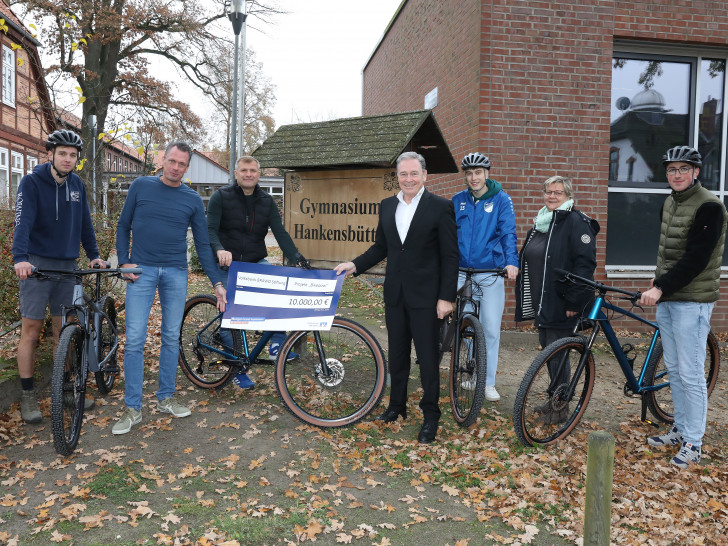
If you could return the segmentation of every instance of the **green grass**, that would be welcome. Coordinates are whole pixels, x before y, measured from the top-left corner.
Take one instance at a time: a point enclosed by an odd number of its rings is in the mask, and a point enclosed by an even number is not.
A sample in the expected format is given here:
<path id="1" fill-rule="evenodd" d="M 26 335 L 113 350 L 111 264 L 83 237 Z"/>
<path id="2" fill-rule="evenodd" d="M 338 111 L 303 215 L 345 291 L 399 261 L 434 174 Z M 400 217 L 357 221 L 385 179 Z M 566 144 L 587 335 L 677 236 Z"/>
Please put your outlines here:
<path id="1" fill-rule="evenodd" d="M 139 465 L 129 465 L 124 467 L 114 466 L 110 466 L 103 469 L 97 475 L 87 486 L 93 494 L 104 496 L 114 502 L 141 501 L 144 494 L 137 491 L 145 482 L 151 489 L 155 488 L 154 481 L 140 476 L 142 470 Z"/>

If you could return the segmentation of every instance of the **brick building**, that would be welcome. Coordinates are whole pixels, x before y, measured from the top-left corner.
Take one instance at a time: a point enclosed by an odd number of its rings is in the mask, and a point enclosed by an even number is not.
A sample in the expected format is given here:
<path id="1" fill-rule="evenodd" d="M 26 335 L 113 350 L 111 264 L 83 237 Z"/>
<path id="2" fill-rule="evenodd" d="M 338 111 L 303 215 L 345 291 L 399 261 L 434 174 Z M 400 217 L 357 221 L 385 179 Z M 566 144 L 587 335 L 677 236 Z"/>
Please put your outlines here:
<path id="1" fill-rule="evenodd" d="M 512 0 L 403 0 L 363 70 L 363 116 L 431 107 L 455 158 L 479 149 L 492 159 L 491 174 L 513 198 L 517 214 L 519 245 L 543 201 L 540 183 L 554 173 L 570 177 L 574 182 L 576 206 L 600 222 L 597 277 L 627 289 L 645 289 L 654 270 L 661 205 L 669 191 L 660 157 L 667 147 L 680 144 L 697 145 L 705 159 L 700 179 L 724 201 L 728 195 L 726 176 L 725 66 L 728 59 L 728 4 L 721 1 L 619 0 L 562 1 Z M 431 190 L 448 197 L 463 187 L 462 175 L 439 175 L 427 180 Z M 714 329 L 728 330 L 728 288 L 726 284 L 713 316 Z M 512 293 L 504 317 L 513 317 Z"/>
<path id="2" fill-rule="evenodd" d="M 50 111 L 42 109 L 41 104 L 48 104 L 48 96 L 37 49 L 39 43 L 12 12 L 4 0 L 0 4 L 0 18 L 4 21 L 0 25 L 0 209 L 12 208 L 21 178 L 39 163 L 46 161 L 44 139 L 47 132 L 55 124 Z"/>

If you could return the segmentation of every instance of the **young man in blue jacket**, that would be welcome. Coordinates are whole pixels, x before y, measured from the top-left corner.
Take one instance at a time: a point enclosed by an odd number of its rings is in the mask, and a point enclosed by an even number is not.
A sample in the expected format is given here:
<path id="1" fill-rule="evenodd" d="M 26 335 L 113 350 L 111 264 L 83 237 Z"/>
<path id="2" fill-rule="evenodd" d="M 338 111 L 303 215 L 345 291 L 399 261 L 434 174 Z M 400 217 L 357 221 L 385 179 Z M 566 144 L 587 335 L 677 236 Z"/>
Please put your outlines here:
<path id="1" fill-rule="evenodd" d="M 22 387 L 21 414 L 25 423 L 39 423 L 43 418 L 38 406 L 33 380 L 35 355 L 47 307 L 50 306 L 54 339 L 57 344 L 62 321 L 61 306 L 72 304 L 75 279 L 43 280 L 30 278 L 32 266 L 42 269 L 74 269 L 81 244 L 92 265 L 105 266 L 99 255 L 84 184 L 74 172 L 82 147 L 82 140 L 77 134 L 67 130 L 59 130 L 50 134 L 46 142 L 48 161 L 35 167 L 33 173 L 23 177 L 18 188 L 15 211 L 15 226 L 12 250 L 16 275 L 19 279 L 19 294 L 21 318 L 21 335 L 17 353 L 18 369 Z M 86 410 L 93 407 L 93 399 L 86 398 Z"/>
<path id="2" fill-rule="evenodd" d="M 515 214 L 511 198 L 504 192 L 498 182 L 488 178 L 491 163 L 486 155 L 476 152 L 465 155 L 461 165 L 468 188 L 453 197 L 457 226 L 458 244 L 460 257 L 458 266 L 482 269 L 505 269 L 509 280 L 518 276 L 518 255 L 516 241 Z M 499 348 L 501 323 L 505 302 L 504 279 L 487 274 L 476 274 L 472 278 L 479 288 L 475 288 L 473 297 L 479 301 L 479 319 L 482 324 L 486 342 L 487 364 L 485 398 L 491 402 L 501 399 L 495 387 Z M 464 283 L 465 275 L 460 273 L 458 288 Z"/>

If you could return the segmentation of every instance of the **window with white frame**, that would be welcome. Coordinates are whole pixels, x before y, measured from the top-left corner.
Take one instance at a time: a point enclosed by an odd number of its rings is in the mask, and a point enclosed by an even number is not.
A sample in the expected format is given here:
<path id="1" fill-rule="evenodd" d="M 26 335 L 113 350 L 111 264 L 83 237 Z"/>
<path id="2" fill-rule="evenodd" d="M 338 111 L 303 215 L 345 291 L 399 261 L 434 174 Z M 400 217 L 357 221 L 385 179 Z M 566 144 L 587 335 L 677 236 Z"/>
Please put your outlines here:
<path id="1" fill-rule="evenodd" d="M 27 174 L 31 174 L 38 163 L 38 159 L 35 157 L 31 156 L 27 156 Z"/>
<path id="2" fill-rule="evenodd" d="M 11 181 L 10 188 L 12 199 L 14 199 L 21 180 L 24 175 L 24 158 L 23 154 L 16 152 L 11 152 Z"/>
<path id="3" fill-rule="evenodd" d="M 10 208 L 15 199 L 15 195 L 10 195 L 9 180 L 9 154 L 8 150 L 4 148 L 0 148 L 0 206 L 3 208 Z"/>
<path id="4" fill-rule="evenodd" d="M 2 99 L 3 103 L 9 106 L 15 107 L 16 83 L 15 52 L 9 47 L 2 45 Z"/>
<path id="5" fill-rule="evenodd" d="M 667 55 L 647 47 L 636 51 L 615 49 L 612 61 L 612 91 L 610 129 L 608 219 L 606 250 L 607 269 L 643 269 L 654 267 L 658 243 L 661 207 L 670 191 L 661 158 L 668 148 L 679 145 L 688 145 L 698 148 L 703 158 L 703 166 L 698 178 L 703 185 L 725 201 L 728 194 L 725 175 L 726 153 L 726 120 L 723 114 L 726 95 L 725 75 L 728 50 L 723 52 L 688 50 L 683 51 L 672 49 Z M 723 263 L 728 264 L 728 254 Z"/>

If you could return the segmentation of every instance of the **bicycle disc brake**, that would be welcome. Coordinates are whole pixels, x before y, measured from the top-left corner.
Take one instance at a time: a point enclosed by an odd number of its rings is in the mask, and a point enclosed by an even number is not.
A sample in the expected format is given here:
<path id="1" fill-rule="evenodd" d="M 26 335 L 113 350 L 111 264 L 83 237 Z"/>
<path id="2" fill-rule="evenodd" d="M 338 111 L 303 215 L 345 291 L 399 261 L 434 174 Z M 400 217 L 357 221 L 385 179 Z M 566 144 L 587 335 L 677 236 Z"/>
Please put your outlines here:
<path id="1" fill-rule="evenodd" d="M 569 387 L 568 383 L 563 383 L 558 385 L 554 392 L 551 396 L 549 400 L 549 404 L 551 408 L 554 412 L 559 412 L 565 409 L 568 409 L 568 399 L 567 401 L 568 387 Z"/>
<path id="2" fill-rule="evenodd" d="M 324 386 L 331 387 L 339 385 L 343 380 L 345 373 L 344 365 L 337 359 L 333 358 L 327 358 L 326 361 L 329 372 L 328 374 L 324 373 L 321 363 L 317 361 L 315 368 L 316 377 Z"/>

